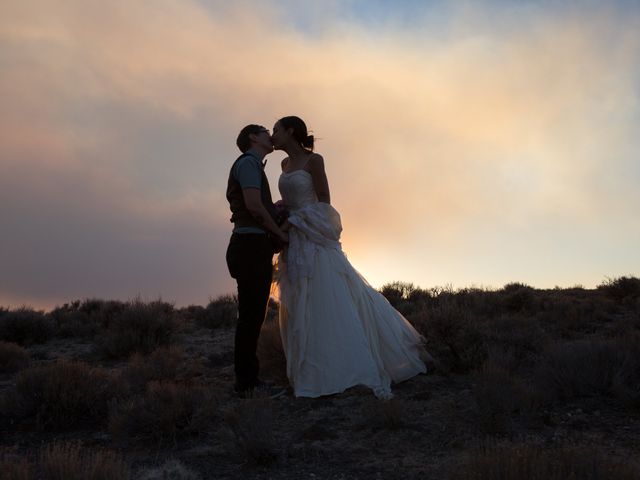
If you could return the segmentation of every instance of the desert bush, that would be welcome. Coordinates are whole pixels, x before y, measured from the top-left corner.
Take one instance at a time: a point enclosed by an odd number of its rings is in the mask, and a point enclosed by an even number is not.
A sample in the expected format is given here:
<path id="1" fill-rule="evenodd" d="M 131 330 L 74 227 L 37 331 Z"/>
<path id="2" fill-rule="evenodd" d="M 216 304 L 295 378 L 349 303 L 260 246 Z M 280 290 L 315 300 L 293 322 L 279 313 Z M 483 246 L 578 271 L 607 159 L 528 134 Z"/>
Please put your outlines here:
<path id="1" fill-rule="evenodd" d="M 29 353 L 22 347 L 14 343 L 0 341 L 0 373 L 12 373 L 25 367 L 29 364 L 30 357 Z"/>
<path id="2" fill-rule="evenodd" d="M 636 335 L 630 338 L 620 338 L 600 340 L 583 340 L 555 344 L 542 354 L 535 376 L 537 387 L 549 396 L 549 400 L 562 399 L 599 395 L 613 395 L 626 402 L 636 403 L 640 398 L 640 336 Z"/>
<path id="3" fill-rule="evenodd" d="M 235 295 L 222 295 L 217 298 L 210 301 L 208 305 L 196 316 L 196 323 L 202 327 L 209 328 L 215 328 L 228 327 L 234 325 L 238 314 L 238 300 Z"/>
<path id="4" fill-rule="evenodd" d="M 457 372 L 466 372 L 482 364 L 486 356 L 486 330 L 482 324 L 471 317 L 467 310 L 453 303 L 444 303 L 428 310 L 424 310 L 413 315 L 410 320 L 427 339 L 427 349 L 446 369 Z"/>
<path id="5" fill-rule="evenodd" d="M 85 450 L 80 443 L 74 442 L 65 443 L 54 443 L 42 448 L 40 459 L 45 476 L 49 480 L 127 480 L 131 478 L 130 468 L 120 454 L 107 450 Z"/>
<path id="6" fill-rule="evenodd" d="M 433 305 L 437 307 L 441 306 L 454 305 L 467 311 L 469 315 L 475 318 L 484 318 L 499 314 L 503 311 L 503 303 L 497 292 L 480 288 L 466 288 L 460 289 L 455 292 L 450 289 L 441 289 L 438 294 L 434 299 Z"/>
<path id="7" fill-rule="evenodd" d="M 92 338 L 100 331 L 100 324 L 84 312 L 80 311 L 71 311 L 67 312 L 53 311 L 51 315 L 57 323 L 57 336 L 64 338 Z"/>
<path id="8" fill-rule="evenodd" d="M 226 411 L 224 420 L 228 430 L 231 434 L 233 443 L 237 452 L 251 464 L 260 465 L 268 465 L 274 463 L 277 459 L 277 446 L 273 433 L 274 416 L 272 402 L 268 399 L 250 399 Z"/>
<path id="9" fill-rule="evenodd" d="M 638 333 L 628 337 L 623 337 L 617 341 L 623 345 L 624 353 L 618 369 L 617 369 L 613 379 L 612 392 L 616 398 L 628 407 L 640 410 L 640 336 Z"/>
<path id="10" fill-rule="evenodd" d="M 592 448 L 578 447 L 564 447 L 548 449 L 532 445 L 521 445 L 519 446 L 497 446 L 485 447 L 465 456 L 449 476 L 449 480 L 565 480 L 569 479 L 592 480 L 629 480 L 639 478 L 640 469 L 636 463 L 620 461 Z"/>
<path id="11" fill-rule="evenodd" d="M 64 429 L 74 427 L 87 422 L 94 423 L 103 423 L 106 417 L 110 399 L 126 395 L 126 390 L 118 378 L 101 368 L 92 368 L 81 362 L 60 360 L 55 363 L 43 366 L 32 367 L 21 371 L 17 376 L 15 388 L 8 393 L 5 399 L 6 413 L 13 418 L 34 420 L 41 429 Z"/>
<path id="12" fill-rule="evenodd" d="M 80 302 L 78 300 L 72 303 L 76 309 L 92 317 L 98 317 L 108 322 L 108 320 L 113 318 L 125 310 L 130 307 L 130 302 L 125 302 L 114 300 L 105 300 L 94 298 L 88 298 Z"/>
<path id="13" fill-rule="evenodd" d="M 623 276 L 613 279 L 608 279 L 597 287 L 606 293 L 615 300 L 620 301 L 627 299 L 634 299 L 640 297 L 640 278 Z"/>
<path id="14" fill-rule="evenodd" d="M 482 367 L 474 372 L 472 378 L 472 391 L 477 409 L 478 417 L 477 425 L 482 432 L 489 434 L 500 434 L 509 432 L 513 414 L 532 411 L 542 402 L 536 392 L 528 386 L 525 382 L 510 371 L 511 361 L 504 362 L 508 355 L 497 355 L 491 352 L 489 357 Z M 507 362 L 507 367 L 503 366 Z"/>
<path id="15" fill-rule="evenodd" d="M 100 330 L 100 324 L 96 319 L 91 317 L 88 313 L 80 309 L 80 302 L 76 301 L 69 304 L 64 304 L 53 309 L 49 314 L 50 318 L 55 322 L 57 336 L 64 338 L 91 338 Z"/>
<path id="16" fill-rule="evenodd" d="M 135 352 L 148 354 L 158 347 L 170 344 L 173 339 L 173 335 L 177 332 L 178 326 L 173 316 L 173 305 L 160 301 L 144 303 L 139 300 L 130 301 L 125 309 L 115 315 L 108 325 L 107 329 L 101 335 L 99 342 L 99 348 L 105 356 L 119 358 L 125 357 Z"/>
<path id="17" fill-rule="evenodd" d="M 190 307 L 190 312 L 199 326 L 212 329 L 226 327 L 234 325 L 237 317 L 237 300 L 236 296 L 228 295 L 222 295 L 211 301 L 205 308 L 199 307 Z"/>
<path id="18" fill-rule="evenodd" d="M 40 311 L 35 311 L 26 307 L 22 307 L 14 310 L 0 309 L 0 340 L 26 345 L 44 343 L 54 336 L 55 330 L 53 321 Z"/>
<path id="19" fill-rule="evenodd" d="M 257 354 L 260 366 L 261 373 L 279 383 L 286 385 L 288 382 L 286 367 L 286 359 L 280 334 L 279 325 L 276 320 L 266 320 L 262 327 L 258 342 Z"/>
<path id="20" fill-rule="evenodd" d="M 388 283 L 382 286 L 379 293 L 382 293 L 392 305 L 399 300 L 408 300 L 412 294 L 417 288 L 413 283 L 409 283 L 405 282 L 396 281 L 394 282 Z"/>
<path id="21" fill-rule="evenodd" d="M 412 283 L 396 281 L 382 285 L 380 292 L 389 302 L 394 308 L 404 315 L 408 315 L 414 312 L 417 306 L 415 300 L 417 299 L 419 291 L 421 290 Z"/>
<path id="22" fill-rule="evenodd" d="M 186 467 L 180 461 L 173 459 L 167 461 L 159 467 L 145 469 L 139 472 L 135 477 L 139 480 L 199 480 L 201 479 L 200 475 Z"/>
<path id="23" fill-rule="evenodd" d="M 510 371 L 516 371 L 519 367 L 530 365 L 548 342 L 548 336 L 538 323 L 520 314 L 505 314 L 484 321 L 485 349 L 486 354 L 492 353 L 494 357 L 498 355 L 503 355 L 503 367 L 505 354 L 511 360 Z"/>
<path id="24" fill-rule="evenodd" d="M 141 393 L 145 391 L 148 383 L 154 381 L 175 380 L 188 374 L 187 369 L 187 365 L 184 365 L 184 349 L 180 346 L 173 345 L 166 347 L 159 347 L 150 354 L 146 356 L 136 353 L 132 355 L 123 371 L 122 376 L 124 380 L 128 383 L 133 391 Z"/>
<path id="25" fill-rule="evenodd" d="M 108 329 L 114 319 L 132 306 L 131 302 L 126 303 L 121 301 L 92 299 L 76 300 L 57 307 L 52 310 L 49 315 L 55 323 L 57 335 L 64 338 L 69 337 L 92 338 L 103 329 Z"/>
<path id="26" fill-rule="evenodd" d="M 203 386 L 153 381 L 147 385 L 147 389 L 144 395 L 138 395 L 112 404 L 109 419 L 109 430 L 116 438 L 146 441 L 154 441 L 161 443 L 168 441 L 175 443 L 179 439 L 211 431 L 215 422 L 217 409 L 217 401 L 211 390 Z"/>
<path id="27" fill-rule="evenodd" d="M 531 287 L 527 285 L 519 283 L 509 283 L 504 286 L 501 292 L 501 299 L 505 309 L 510 312 L 518 312 L 531 309 L 534 303 L 535 297 L 535 290 Z"/>

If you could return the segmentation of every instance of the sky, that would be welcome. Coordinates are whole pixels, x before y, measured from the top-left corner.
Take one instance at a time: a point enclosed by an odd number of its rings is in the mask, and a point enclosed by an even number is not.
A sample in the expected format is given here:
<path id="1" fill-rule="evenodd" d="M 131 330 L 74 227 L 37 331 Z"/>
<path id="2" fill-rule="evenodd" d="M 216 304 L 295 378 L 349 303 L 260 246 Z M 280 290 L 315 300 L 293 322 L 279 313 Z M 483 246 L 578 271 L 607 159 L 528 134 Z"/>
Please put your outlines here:
<path id="1" fill-rule="evenodd" d="M 324 156 L 334 206 L 342 214 L 342 248 L 356 269 L 376 288 L 393 281 L 411 282 L 424 289 L 438 286 L 498 288 L 516 280 L 538 288 L 581 286 L 592 288 L 612 277 L 640 274 L 640 1 L 344 1 L 92 0 L 2 0 L 0 10 L 0 306 L 48 308 L 79 298 L 166 300 L 180 306 L 205 303 L 236 288 L 223 260 L 231 229 L 225 193 L 229 167 L 239 153 L 234 142 L 241 127 L 252 122 L 271 127 L 282 115 L 300 115 L 316 137 L 316 150 Z M 282 152 L 272 153 L 266 168 L 275 198 Z"/>

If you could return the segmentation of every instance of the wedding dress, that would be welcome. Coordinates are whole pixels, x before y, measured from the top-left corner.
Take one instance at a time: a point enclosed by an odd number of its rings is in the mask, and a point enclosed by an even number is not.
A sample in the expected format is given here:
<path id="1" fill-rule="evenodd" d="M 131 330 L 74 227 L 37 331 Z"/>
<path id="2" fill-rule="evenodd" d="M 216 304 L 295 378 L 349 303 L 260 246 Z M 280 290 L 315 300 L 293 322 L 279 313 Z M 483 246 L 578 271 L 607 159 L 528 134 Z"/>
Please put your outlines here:
<path id="1" fill-rule="evenodd" d="M 277 282 L 280 300 L 279 326 L 287 362 L 287 374 L 296 396 L 313 397 L 339 393 L 352 386 L 363 385 L 370 387 L 378 398 L 392 398 L 391 382 L 398 383 L 427 370 L 419 357 L 423 338 L 402 315 L 353 268 L 342 251 L 339 239 L 342 228 L 338 212 L 329 204 L 318 202 L 310 173 L 305 170 L 296 170 L 280 176 L 279 187 L 282 198 L 290 213 L 289 245 L 279 256 Z"/>

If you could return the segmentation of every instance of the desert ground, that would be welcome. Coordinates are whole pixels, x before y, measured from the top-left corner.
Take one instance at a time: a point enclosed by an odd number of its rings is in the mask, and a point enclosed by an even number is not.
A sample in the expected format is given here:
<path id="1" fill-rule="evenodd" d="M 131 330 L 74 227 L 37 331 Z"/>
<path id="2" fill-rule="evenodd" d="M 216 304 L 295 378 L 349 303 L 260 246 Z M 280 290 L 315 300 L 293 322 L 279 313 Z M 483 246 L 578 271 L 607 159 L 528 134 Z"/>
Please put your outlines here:
<path id="1" fill-rule="evenodd" d="M 293 397 L 290 390 L 282 397 L 242 399 L 233 394 L 233 344 L 236 303 L 233 295 L 212 299 L 208 305 L 179 308 L 161 300 L 146 302 L 135 299 L 126 302 L 95 299 L 76 300 L 47 312 L 27 308 L 0 308 L 0 478 L 5 479 L 416 479 L 640 479 L 640 278 L 622 277 L 608 280 L 593 289 L 577 287 L 542 290 L 514 282 L 499 289 L 443 287 L 424 290 L 400 281 L 386 285 L 380 291 L 424 336 L 427 373 L 394 386 L 394 399 L 378 401 L 366 387 L 355 387 L 337 395 L 313 399 Z M 277 320 L 277 302 L 271 302 L 258 348 L 263 378 L 287 387 L 286 369 Z"/>

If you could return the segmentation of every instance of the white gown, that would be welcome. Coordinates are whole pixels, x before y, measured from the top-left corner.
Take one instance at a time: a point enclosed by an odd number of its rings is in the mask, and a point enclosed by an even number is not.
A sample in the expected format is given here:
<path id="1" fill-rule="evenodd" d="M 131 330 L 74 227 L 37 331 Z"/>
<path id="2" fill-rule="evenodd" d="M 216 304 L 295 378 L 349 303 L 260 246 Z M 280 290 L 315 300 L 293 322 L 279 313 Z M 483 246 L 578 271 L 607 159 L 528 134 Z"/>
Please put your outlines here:
<path id="1" fill-rule="evenodd" d="M 420 357 L 423 339 L 407 320 L 351 266 L 341 249 L 339 239 L 342 228 L 338 212 L 329 204 L 318 202 L 310 173 L 302 169 L 280 175 L 279 187 L 282 198 L 290 213 L 289 246 L 279 255 L 277 280 L 280 299 L 279 325 L 287 363 L 287 374 L 296 396 L 315 397 L 339 393 L 352 386 L 363 385 L 370 387 L 378 398 L 392 398 L 391 385 L 427 371 Z"/>

